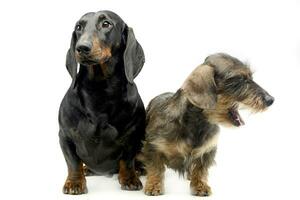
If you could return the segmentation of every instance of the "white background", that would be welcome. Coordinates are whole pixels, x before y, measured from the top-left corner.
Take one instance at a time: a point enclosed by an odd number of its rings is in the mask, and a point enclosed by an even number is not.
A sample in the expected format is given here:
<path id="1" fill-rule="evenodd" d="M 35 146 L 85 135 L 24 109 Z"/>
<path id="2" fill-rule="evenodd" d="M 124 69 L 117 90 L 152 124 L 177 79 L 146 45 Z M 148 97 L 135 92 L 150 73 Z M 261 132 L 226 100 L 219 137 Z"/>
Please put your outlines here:
<path id="1" fill-rule="evenodd" d="M 214 194 L 207 199 L 300 199 L 299 191 L 300 171 L 300 133 L 298 128 L 300 107 L 299 91 L 300 37 L 300 3 L 293 0 L 273 1 L 217 1 L 213 0 L 193 1 L 186 0 L 178 1 L 145 1 L 113 0 L 83 1 L 36 1 L 30 0 L 20 1 L 9 0 L 0 2 L 0 65 L 1 69 L 0 86 L 1 96 L 0 100 L 1 134 L 0 143 L 1 171 L 0 180 L 0 199 L 143 199 L 197 199 L 189 194 L 189 182 L 181 178 L 171 170 L 167 170 L 166 183 L 166 195 L 158 197 L 147 197 L 140 191 L 131 192 L 121 191 L 116 176 L 112 178 L 100 177 L 87 178 L 89 194 L 75 197 L 62 194 L 61 190 L 67 174 L 67 169 L 58 142 L 58 128 L 57 115 L 60 102 L 72 80 L 65 68 L 65 55 L 70 43 L 71 34 L 76 21 L 87 11 L 111 10 L 119 14 L 133 29 L 146 54 L 146 63 L 136 82 L 145 105 L 155 96 L 165 91 L 176 91 L 190 72 L 210 54 L 217 52 L 226 52 L 250 64 L 255 73 L 253 78 L 276 99 L 274 105 L 267 112 L 254 115 L 248 112 L 242 113 L 246 126 L 238 129 L 222 128 L 216 160 L 218 164 L 211 169 L 209 180 Z"/>

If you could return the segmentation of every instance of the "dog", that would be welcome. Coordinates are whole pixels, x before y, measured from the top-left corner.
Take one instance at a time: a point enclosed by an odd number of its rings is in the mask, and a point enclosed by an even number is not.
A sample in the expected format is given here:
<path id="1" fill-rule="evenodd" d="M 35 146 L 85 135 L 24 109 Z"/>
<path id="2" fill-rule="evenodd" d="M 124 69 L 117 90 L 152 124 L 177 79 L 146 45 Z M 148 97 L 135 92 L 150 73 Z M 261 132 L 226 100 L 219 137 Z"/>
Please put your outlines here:
<path id="1" fill-rule="evenodd" d="M 181 174 L 187 173 L 190 180 L 191 194 L 198 196 L 207 196 L 211 194 L 211 189 L 207 183 L 208 173 L 208 169 L 214 162 L 214 158 L 216 153 L 219 128 L 217 124 L 223 124 L 237 127 L 245 124 L 238 112 L 239 105 L 243 104 L 255 111 L 263 111 L 274 102 L 274 98 L 256 83 L 252 80 L 252 73 L 249 67 L 237 59 L 229 55 L 222 53 L 214 54 L 206 58 L 204 63 L 196 68 L 188 77 L 180 89 L 175 93 L 164 93 L 154 98 L 149 104 L 146 110 L 147 114 L 146 121 L 146 137 L 142 151 L 144 163 L 146 167 L 147 175 L 145 190 L 145 195 L 162 195 L 164 186 L 164 177 L 165 165 L 177 171 Z"/>
<path id="2" fill-rule="evenodd" d="M 61 103 L 59 113 L 59 139 L 61 148 L 68 167 L 68 175 L 63 188 L 63 194 L 80 194 L 87 193 L 86 181 L 84 173 L 86 165 L 87 171 L 100 175 L 119 173 L 118 178 L 122 189 L 129 190 L 139 190 L 143 187 L 135 171 L 135 156 L 141 149 L 145 133 L 145 122 L 146 114 L 144 106 L 135 84 L 134 79 L 143 67 L 145 59 L 142 47 L 136 40 L 132 29 L 116 14 L 110 11 L 101 11 L 84 14 L 78 21 L 72 34 L 71 44 L 66 56 L 66 67 L 72 78 L 72 83 Z"/>

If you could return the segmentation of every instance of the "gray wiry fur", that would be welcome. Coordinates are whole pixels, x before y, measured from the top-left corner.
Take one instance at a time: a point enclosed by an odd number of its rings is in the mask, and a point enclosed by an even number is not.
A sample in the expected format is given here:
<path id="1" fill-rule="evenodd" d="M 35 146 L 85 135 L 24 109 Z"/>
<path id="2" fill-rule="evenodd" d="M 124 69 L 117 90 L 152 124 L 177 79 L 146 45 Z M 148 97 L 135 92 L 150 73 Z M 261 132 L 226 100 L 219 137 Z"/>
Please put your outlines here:
<path id="1" fill-rule="evenodd" d="M 220 123 L 240 126 L 243 122 L 238 114 L 238 104 L 243 103 L 256 110 L 260 111 L 271 105 L 274 99 L 264 90 L 252 80 L 252 74 L 249 68 L 239 60 L 226 54 L 221 53 L 212 55 L 206 58 L 204 63 L 196 68 L 186 80 L 181 88 L 175 93 L 165 93 L 158 96 L 153 99 L 148 106 L 147 110 L 146 129 L 146 137 L 142 151 L 144 163 L 148 172 L 145 193 L 148 195 L 158 195 L 163 193 L 163 184 L 164 164 L 182 174 L 187 172 L 191 181 L 191 186 L 192 194 L 202 196 L 208 196 L 211 192 L 210 188 L 207 183 L 208 168 L 213 164 L 217 146 L 218 133 L 219 129 L 218 124 Z M 270 105 L 270 97 L 272 101 Z"/>
<path id="2" fill-rule="evenodd" d="M 208 123 L 207 119 L 203 114 L 201 110 L 190 103 L 182 94 L 182 90 L 178 90 L 176 94 L 170 93 L 166 93 L 156 97 L 150 103 L 147 109 L 147 116 L 146 141 L 144 145 L 144 149 L 148 149 L 146 153 L 144 150 L 144 156 L 147 156 L 149 151 L 154 151 L 157 153 L 161 153 L 167 165 L 183 174 L 188 170 L 194 160 L 199 158 L 206 153 L 207 153 L 216 148 L 216 146 L 209 146 L 207 150 L 202 152 L 199 147 L 204 146 L 206 142 L 216 137 L 219 129 L 217 125 Z M 167 157 L 168 152 L 164 152 L 162 148 L 173 150 L 171 146 L 174 143 L 174 148 L 178 148 L 180 152 L 176 152 L 173 156 Z M 156 152 L 160 148 L 162 152 Z M 181 147 L 179 143 L 183 143 Z M 152 161 L 148 159 L 144 162 L 147 163 L 147 160 Z"/>

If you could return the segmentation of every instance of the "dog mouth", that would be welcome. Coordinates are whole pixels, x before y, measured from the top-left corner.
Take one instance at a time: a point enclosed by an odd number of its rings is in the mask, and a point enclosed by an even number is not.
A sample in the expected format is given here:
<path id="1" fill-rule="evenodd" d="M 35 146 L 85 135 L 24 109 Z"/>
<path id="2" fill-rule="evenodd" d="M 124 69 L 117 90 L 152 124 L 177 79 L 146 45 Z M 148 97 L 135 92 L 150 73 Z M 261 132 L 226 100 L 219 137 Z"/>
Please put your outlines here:
<path id="1" fill-rule="evenodd" d="M 94 65 L 99 64 L 99 60 L 98 59 L 94 59 L 90 57 L 86 56 L 78 56 L 77 59 L 78 63 L 82 64 L 83 65 Z"/>
<path id="2" fill-rule="evenodd" d="M 245 124 L 239 113 L 237 108 L 233 107 L 229 109 L 228 112 L 228 116 L 233 125 L 238 127 L 243 125 Z"/>
<path id="3" fill-rule="evenodd" d="M 81 65 L 89 66 L 100 65 L 108 62 L 109 60 L 109 58 L 96 58 L 92 56 L 87 55 L 87 56 L 77 54 L 76 58 L 78 63 L 83 64 Z"/>

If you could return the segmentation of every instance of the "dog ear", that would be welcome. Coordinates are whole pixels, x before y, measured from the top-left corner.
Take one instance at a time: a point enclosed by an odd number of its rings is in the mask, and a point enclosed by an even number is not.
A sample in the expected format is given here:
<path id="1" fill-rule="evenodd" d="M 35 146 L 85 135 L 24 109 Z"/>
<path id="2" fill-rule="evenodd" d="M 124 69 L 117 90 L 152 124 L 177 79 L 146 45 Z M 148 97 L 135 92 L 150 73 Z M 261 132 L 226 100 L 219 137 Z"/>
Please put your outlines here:
<path id="1" fill-rule="evenodd" d="M 68 71 L 72 78 L 72 88 L 76 87 L 75 86 L 77 73 L 77 68 L 78 64 L 75 58 L 75 47 L 77 39 L 76 38 L 76 34 L 77 33 L 73 32 L 71 42 L 70 47 L 67 53 L 66 60 L 66 67 Z"/>
<path id="2" fill-rule="evenodd" d="M 142 68 L 144 64 L 145 60 L 145 58 L 143 50 L 141 46 L 136 39 L 133 32 L 132 28 L 126 26 L 125 31 L 126 33 L 127 31 L 126 38 L 126 43 L 125 41 L 126 47 L 123 56 L 125 70 L 125 74 L 127 79 L 130 83 L 133 83 L 134 78 L 138 75 Z"/>
<path id="3" fill-rule="evenodd" d="M 191 73 L 184 83 L 182 87 L 184 93 L 190 102 L 196 106 L 203 109 L 211 109 L 215 108 L 217 100 L 216 87 L 216 85 L 214 79 L 214 68 L 208 65 L 200 65 Z"/>

